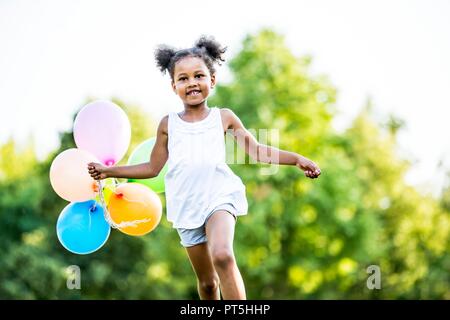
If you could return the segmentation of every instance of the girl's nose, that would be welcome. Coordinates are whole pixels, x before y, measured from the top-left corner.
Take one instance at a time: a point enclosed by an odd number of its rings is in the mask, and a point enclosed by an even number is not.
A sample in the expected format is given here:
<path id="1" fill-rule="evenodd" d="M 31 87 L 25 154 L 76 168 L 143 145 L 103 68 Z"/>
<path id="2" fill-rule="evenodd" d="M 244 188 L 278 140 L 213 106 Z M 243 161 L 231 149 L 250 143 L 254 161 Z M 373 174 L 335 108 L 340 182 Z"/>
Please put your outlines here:
<path id="1" fill-rule="evenodd" d="M 188 87 L 197 86 L 197 79 L 193 78 L 191 79 L 189 79 L 188 82 Z"/>

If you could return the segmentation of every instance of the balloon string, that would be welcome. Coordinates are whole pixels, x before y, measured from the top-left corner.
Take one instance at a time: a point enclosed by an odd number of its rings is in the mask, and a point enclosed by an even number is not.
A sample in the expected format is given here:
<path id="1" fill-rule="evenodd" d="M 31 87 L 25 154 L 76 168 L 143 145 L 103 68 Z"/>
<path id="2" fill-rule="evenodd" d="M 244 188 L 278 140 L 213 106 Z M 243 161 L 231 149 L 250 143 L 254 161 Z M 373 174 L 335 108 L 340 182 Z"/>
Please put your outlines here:
<path id="1" fill-rule="evenodd" d="M 103 205 L 104 213 L 104 217 L 105 219 L 112 228 L 116 229 L 118 228 L 117 226 L 111 218 L 106 204 L 104 198 L 103 192 L 103 188 L 102 181 L 100 180 L 98 180 L 99 195 L 101 203 L 102 207 Z"/>
<path id="2" fill-rule="evenodd" d="M 141 223 L 145 223 L 150 221 L 152 220 L 150 218 L 130 221 L 124 221 L 118 224 L 113 221 L 111 217 L 108 209 L 104 199 L 102 182 L 100 179 L 98 182 L 100 200 L 102 205 L 104 209 L 104 215 L 105 219 L 112 228 L 118 229 L 128 227 L 137 227 L 137 225 Z M 139 203 L 144 205 L 147 206 L 147 204 L 141 201 L 135 201 L 128 199 L 125 196 L 124 198 L 126 201 Z M 107 185 L 105 187 L 109 189 L 117 195 L 117 193 Z"/>
<path id="3" fill-rule="evenodd" d="M 89 219 L 89 228 L 88 228 L 90 232 L 91 230 L 92 218 L 91 216 L 92 212 L 93 211 L 89 210 L 89 215 L 88 213 Z M 95 207 L 93 207 L 94 209 L 95 211 Z"/>

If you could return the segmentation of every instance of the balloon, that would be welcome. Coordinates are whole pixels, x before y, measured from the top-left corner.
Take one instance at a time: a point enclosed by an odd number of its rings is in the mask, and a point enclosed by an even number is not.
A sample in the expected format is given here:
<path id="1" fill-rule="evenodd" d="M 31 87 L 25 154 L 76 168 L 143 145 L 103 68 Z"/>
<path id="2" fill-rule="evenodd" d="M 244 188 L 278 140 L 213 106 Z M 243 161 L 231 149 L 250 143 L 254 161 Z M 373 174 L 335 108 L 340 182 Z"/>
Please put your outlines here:
<path id="1" fill-rule="evenodd" d="M 98 190 L 96 181 L 88 174 L 87 164 L 90 162 L 99 162 L 93 155 L 86 151 L 74 148 L 70 148 L 60 153 L 53 161 L 50 168 L 50 182 L 55 192 L 62 198 L 68 201 L 75 202 L 80 202 L 89 200 L 95 198 L 96 192 Z"/>
<path id="2" fill-rule="evenodd" d="M 115 189 L 115 185 L 114 178 L 107 178 L 102 181 L 103 189 L 103 195 L 105 204 L 107 204 L 111 195 L 114 191 Z M 101 203 L 101 198 L 99 193 L 98 193 L 95 199 L 97 202 Z"/>
<path id="3" fill-rule="evenodd" d="M 114 223 L 119 225 L 119 230 L 124 233 L 129 235 L 138 236 L 144 235 L 154 230 L 160 221 L 162 212 L 162 206 L 161 201 L 156 193 L 141 184 L 135 183 L 125 183 L 116 188 L 115 193 L 111 195 L 108 205 L 108 209 L 110 214 L 111 219 Z M 123 227 L 120 226 L 122 223 Z"/>
<path id="4" fill-rule="evenodd" d="M 62 211 L 58 219 L 56 228 L 59 241 L 69 251 L 76 254 L 89 254 L 101 248 L 106 242 L 110 234 L 110 227 L 104 217 L 104 208 L 93 200 L 83 202 L 76 202 L 68 204 Z"/>
<path id="5" fill-rule="evenodd" d="M 126 114 L 120 107 L 109 101 L 99 100 L 87 104 L 80 110 L 75 119 L 73 132 L 75 141 L 78 148 L 86 150 L 95 155 L 104 165 L 111 166 L 119 162 L 125 154 L 129 146 L 131 135 L 131 130 L 130 123 Z"/>
<path id="6" fill-rule="evenodd" d="M 156 141 L 155 136 L 139 144 L 134 150 L 130 156 L 128 161 L 128 165 L 133 165 L 143 163 L 149 161 L 150 155 Z M 129 179 L 128 182 L 134 182 L 142 184 L 147 186 L 151 188 L 154 192 L 159 193 L 164 192 L 165 188 L 164 183 L 164 178 L 167 172 L 167 165 L 165 165 L 157 177 L 152 178 L 148 179 Z"/>

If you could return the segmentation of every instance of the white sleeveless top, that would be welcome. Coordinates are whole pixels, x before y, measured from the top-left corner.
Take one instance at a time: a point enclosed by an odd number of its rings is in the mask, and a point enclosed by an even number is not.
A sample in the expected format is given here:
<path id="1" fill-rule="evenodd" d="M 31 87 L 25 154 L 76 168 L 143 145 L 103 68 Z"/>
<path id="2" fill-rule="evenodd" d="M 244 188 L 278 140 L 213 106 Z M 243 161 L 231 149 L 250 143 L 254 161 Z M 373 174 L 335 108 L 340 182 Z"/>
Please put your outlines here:
<path id="1" fill-rule="evenodd" d="M 165 184 L 167 219 L 172 223 L 174 228 L 180 228 L 193 229 L 201 226 L 210 212 L 220 204 L 230 203 L 237 209 L 237 215 L 247 215 L 248 205 L 245 193 L 245 187 L 240 178 L 233 173 L 226 163 L 224 132 L 219 108 L 211 108 L 208 116 L 201 121 L 193 122 L 188 122 L 181 119 L 176 112 L 169 113 L 168 122 L 168 170 L 165 177 Z"/>

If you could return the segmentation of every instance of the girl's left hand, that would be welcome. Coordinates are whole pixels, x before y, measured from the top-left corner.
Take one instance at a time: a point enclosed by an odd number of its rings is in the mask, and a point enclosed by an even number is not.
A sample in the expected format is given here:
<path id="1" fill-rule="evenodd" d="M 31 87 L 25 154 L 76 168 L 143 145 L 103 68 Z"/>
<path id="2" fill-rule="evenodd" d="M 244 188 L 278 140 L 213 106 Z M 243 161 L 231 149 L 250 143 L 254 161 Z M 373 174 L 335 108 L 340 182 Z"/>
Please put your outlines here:
<path id="1" fill-rule="evenodd" d="M 305 172 L 305 176 L 310 178 L 313 179 L 317 178 L 321 173 L 321 171 L 319 167 L 312 161 L 304 157 L 300 156 L 298 160 L 297 161 L 296 166 L 298 167 Z"/>

